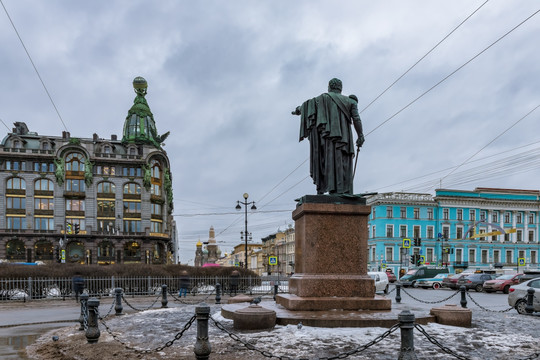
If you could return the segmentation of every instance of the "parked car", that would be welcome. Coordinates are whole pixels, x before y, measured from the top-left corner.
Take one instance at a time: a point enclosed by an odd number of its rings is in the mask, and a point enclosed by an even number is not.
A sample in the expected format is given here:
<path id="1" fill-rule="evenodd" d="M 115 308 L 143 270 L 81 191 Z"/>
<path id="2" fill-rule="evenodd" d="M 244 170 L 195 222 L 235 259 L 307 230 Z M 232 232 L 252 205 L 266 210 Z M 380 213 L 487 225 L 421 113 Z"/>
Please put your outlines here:
<path id="1" fill-rule="evenodd" d="M 433 266 L 421 266 L 421 267 L 410 269 L 404 276 L 400 278 L 400 283 L 405 287 L 411 286 L 416 287 L 416 280 L 424 278 L 431 278 L 441 273 L 449 274 L 448 268 Z"/>
<path id="2" fill-rule="evenodd" d="M 525 282 L 525 281 L 540 277 L 540 271 L 538 270 L 526 270 L 523 275 L 520 279 L 520 282 Z"/>
<path id="3" fill-rule="evenodd" d="M 524 275 L 522 274 L 509 274 L 507 275 L 502 275 L 495 279 L 491 280 L 485 281 L 483 285 L 485 292 L 489 293 L 498 291 L 502 291 L 503 293 L 508 294 L 509 290 L 512 285 L 516 285 L 519 283 L 519 279 Z"/>
<path id="4" fill-rule="evenodd" d="M 397 281 L 397 277 L 396 276 L 391 270 L 387 270 L 386 272 L 388 279 L 390 283 L 395 283 L 393 282 Z"/>
<path id="5" fill-rule="evenodd" d="M 438 275 L 432 278 L 417 279 L 416 283 L 417 287 L 438 289 L 442 287 L 442 282 L 447 276 L 448 278 L 448 274 L 438 274 Z"/>
<path id="6" fill-rule="evenodd" d="M 460 278 L 457 283 L 457 287 L 465 286 L 466 290 L 473 289 L 478 292 L 483 292 L 483 285 L 485 281 L 491 280 L 497 277 L 493 274 L 474 274 L 470 274 Z"/>
<path id="7" fill-rule="evenodd" d="M 456 289 L 458 288 L 457 283 L 459 279 L 468 274 L 459 273 L 461 274 L 449 274 L 449 276 L 443 279 L 442 286 L 444 288 Z"/>
<path id="8" fill-rule="evenodd" d="M 389 283 L 387 274 L 384 272 L 368 272 L 368 274 L 375 282 L 375 291 L 378 292 L 383 292 L 386 294 L 388 294 Z"/>
<path id="9" fill-rule="evenodd" d="M 526 310 L 526 303 L 527 291 L 530 287 L 535 289 L 533 300 L 533 307 L 535 312 L 540 312 L 540 278 L 535 278 L 510 287 L 509 291 L 508 300 L 508 304 L 516 309 L 519 314 L 527 314 Z"/>

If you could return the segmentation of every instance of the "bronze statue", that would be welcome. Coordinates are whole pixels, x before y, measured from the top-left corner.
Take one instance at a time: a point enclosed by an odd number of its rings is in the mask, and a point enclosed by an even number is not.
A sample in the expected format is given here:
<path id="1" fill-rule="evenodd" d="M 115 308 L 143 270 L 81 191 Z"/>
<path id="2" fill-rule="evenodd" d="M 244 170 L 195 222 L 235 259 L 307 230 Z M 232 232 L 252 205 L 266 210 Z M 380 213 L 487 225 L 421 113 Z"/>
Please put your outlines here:
<path id="1" fill-rule="evenodd" d="M 348 97 L 341 94 L 342 88 L 342 81 L 335 78 L 329 81 L 328 92 L 306 101 L 295 109 L 292 114 L 301 116 L 300 134 L 299 138 L 300 142 L 307 137 L 310 143 L 310 174 L 317 189 L 317 194 L 353 194 L 353 160 L 355 152 L 351 122 L 358 136 L 356 143 L 358 149 L 363 145 L 364 139 L 361 120 L 358 112 L 356 96 L 352 95 Z"/>

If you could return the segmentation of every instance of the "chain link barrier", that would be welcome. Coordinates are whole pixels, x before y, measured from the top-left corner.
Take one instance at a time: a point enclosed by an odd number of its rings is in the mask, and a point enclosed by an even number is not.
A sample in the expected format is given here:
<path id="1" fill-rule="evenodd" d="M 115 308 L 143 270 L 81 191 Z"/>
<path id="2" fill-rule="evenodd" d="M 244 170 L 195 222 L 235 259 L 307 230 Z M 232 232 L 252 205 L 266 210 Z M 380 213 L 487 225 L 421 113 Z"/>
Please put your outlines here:
<path id="1" fill-rule="evenodd" d="M 501 313 L 505 313 L 515 308 L 513 307 L 509 307 L 508 309 L 502 310 L 495 310 L 489 309 L 481 305 L 471 296 L 469 292 L 466 292 L 467 297 L 477 306 L 482 310 L 485 311 L 490 312 Z"/>
<path id="2" fill-rule="evenodd" d="M 281 356 L 275 355 L 267 351 L 259 349 L 252 344 L 240 338 L 239 336 L 228 330 L 219 322 L 211 316 L 210 317 L 216 327 L 227 334 L 233 340 L 240 343 L 249 350 L 255 351 L 268 358 L 276 358 L 282 360 L 308 360 L 308 358 L 295 358 L 285 355 Z M 329 360 L 344 359 L 348 357 L 359 353 L 380 342 L 389 336 L 394 332 L 400 328 L 399 324 L 396 324 L 386 331 L 369 342 L 354 349 L 334 356 L 326 357 L 318 357 L 317 360 Z"/>
<path id="3" fill-rule="evenodd" d="M 396 290 L 396 287 L 394 286 L 395 287 L 386 294 L 384 294 L 388 296 L 389 295 Z"/>
<path id="4" fill-rule="evenodd" d="M 128 307 L 129 307 L 134 310 L 139 312 L 148 310 L 152 308 L 157 302 L 159 300 L 162 298 L 162 294 L 158 295 L 154 302 L 148 307 L 143 309 L 140 309 L 136 308 L 129 303 L 125 297 L 123 293 L 122 296 L 122 298 Z"/>
<path id="5" fill-rule="evenodd" d="M 206 301 L 210 296 L 214 294 L 215 290 L 214 288 L 212 291 L 201 300 L 202 299 L 187 300 L 183 300 L 180 298 L 176 296 L 172 292 L 168 292 L 169 294 L 173 299 L 173 300 L 183 304 L 190 305 L 195 305 Z"/>
<path id="6" fill-rule="evenodd" d="M 105 322 L 104 320 L 100 318 L 101 323 L 104 327 L 109 335 L 111 335 L 114 340 L 121 344 L 127 349 L 135 352 L 139 354 L 147 354 L 155 352 L 159 352 L 163 350 L 168 347 L 172 346 L 177 339 L 178 341 L 191 326 L 196 319 L 196 315 L 193 315 L 184 326 L 182 330 L 175 335 L 173 339 L 167 342 L 162 346 L 152 349 L 140 349 L 133 347 L 129 345 L 125 342 L 120 339 L 110 328 Z"/>
<path id="7" fill-rule="evenodd" d="M 83 327 L 85 332 L 87 331 L 88 327 L 88 310 L 87 303 L 86 301 L 82 303 L 83 317 Z"/>
<path id="8" fill-rule="evenodd" d="M 113 309 L 115 305 L 115 301 L 113 301 L 109 310 L 107 314 L 101 318 L 105 318 L 109 316 Z"/>
<path id="9" fill-rule="evenodd" d="M 433 344 L 440 348 L 442 351 L 458 359 L 463 360 L 470 360 L 470 358 L 464 356 L 457 353 L 451 349 L 443 345 L 436 339 L 427 333 L 424 328 L 420 325 L 416 323 L 414 324 L 415 328 L 423 335 Z"/>
<path id="10" fill-rule="evenodd" d="M 435 301 L 427 301 L 417 298 L 402 288 L 401 289 L 402 293 L 403 292 L 413 299 L 419 302 L 427 304 L 432 304 L 441 303 L 446 301 L 450 299 L 460 293 L 460 290 L 458 290 L 451 295 L 444 299 Z"/>

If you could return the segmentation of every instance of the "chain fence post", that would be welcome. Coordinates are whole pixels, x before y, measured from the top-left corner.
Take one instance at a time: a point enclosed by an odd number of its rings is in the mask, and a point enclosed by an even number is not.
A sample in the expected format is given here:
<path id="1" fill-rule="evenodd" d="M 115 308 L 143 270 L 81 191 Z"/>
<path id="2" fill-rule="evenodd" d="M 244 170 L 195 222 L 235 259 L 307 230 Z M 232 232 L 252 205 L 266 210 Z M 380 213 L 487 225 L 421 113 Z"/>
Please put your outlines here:
<path id="1" fill-rule="evenodd" d="M 208 360 L 211 353 L 211 346 L 208 337 L 208 323 L 210 311 L 210 307 L 204 302 L 199 305 L 195 308 L 197 323 L 197 339 L 194 347 L 194 351 L 197 360 Z"/>
<path id="2" fill-rule="evenodd" d="M 531 287 L 529 287 L 527 291 L 527 302 L 525 310 L 528 314 L 532 314 L 534 311 L 533 301 L 535 292 L 535 289 Z"/>
<path id="3" fill-rule="evenodd" d="M 222 304 L 220 303 L 221 299 L 221 285 L 218 283 L 216 283 L 215 288 L 216 289 L 215 304 Z"/>
<path id="4" fill-rule="evenodd" d="M 161 308 L 167 308 L 168 303 L 167 294 L 167 286 L 166 284 L 162 284 L 162 297 L 161 304 L 162 304 Z"/>
<path id="5" fill-rule="evenodd" d="M 80 324 L 80 328 L 79 329 L 80 331 L 85 330 L 84 326 L 85 318 L 88 318 L 88 311 L 87 304 L 89 297 L 90 296 L 86 293 L 82 293 L 80 297 L 80 302 L 81 308 L 79 320 Z"/>
<path id="6" fill-rule="evenodd" d="M 115 308 L 115 315 L 118 316 L 123 315 L 122 310 L 123 312 L 122 299 L 122 288 L 115 288 L 115 301 L 116 299 Z"/>
<path id="7" fill-rule="evenodd" d="M 400 327 L 401 335 L 401 346 L 399 355 L 398 360 L 417 360 L 414 348 L 414 331 L 415 315 L 408 310 L 404 310 L 398 315 L 398 319 Z"/>
<path id="8" fill-rule="evenodd" d="M 88 343 L 92 344 L 97 343 L 100 336 L 100 331 L 98 325 L 98 309 L 100 304 L 99 300 L 95 298 L 92 298 L 87 301 L 88 307 L 88 326 L 86 330 L 86 336 Z"/>
<path id="9" fill-rule="evenodd" d="M 460 303 L 462 308 L 467 308 L 466 291 L 466 287 L 463 285 L 460 287 L 461 297 Z"/>
<path id="10" fill-rule="evenodd" d="M 396 285 L 396 294 L 395 299 L 397 303 L 400 303 L 401 301 L 401 284 L 398 282 Z"/>
<path id="11" fill-rule="evenodd" d="M 275 284 L 274 287 L 274 292 L 273 299 L 275 302 L 276 298 L 276 297 L 278 293 L 278 289 L 279 285 L 277 284 Z"/>

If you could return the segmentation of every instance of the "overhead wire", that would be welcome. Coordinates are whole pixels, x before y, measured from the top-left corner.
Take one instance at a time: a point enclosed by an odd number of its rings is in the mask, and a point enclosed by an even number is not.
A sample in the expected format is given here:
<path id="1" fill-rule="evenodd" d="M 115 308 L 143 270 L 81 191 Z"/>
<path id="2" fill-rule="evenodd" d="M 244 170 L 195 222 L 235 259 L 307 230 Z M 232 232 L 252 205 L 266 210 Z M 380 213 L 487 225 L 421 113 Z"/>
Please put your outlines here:
<path id="1" fill-rule="evenodd" d="M 57 114 L 65 130 L 68 131 L 68 130 L 60 113 L 41 76 L 34 62 L 21 37 L 4 4 L 2 0 L 0 2 L 19 40 L 38 77 L 47 95 Z"/>
<path id="2" fill-rule="evenodd" d="M 487 0 L 483 3 L 475 10 L 470 14 L 459 24 L 445 36 L 434 46 L 425 54 L 411 66 L 400 76 L 383 91 L 377 96 L 366 106 L 360 111 L 360 115 L 375 102 L 391 88 L 398 82 L 417 65 L 432 52 L 442 43 L 449 37 L 460 27 L 477 12 L 490 0 Z"/>
<path id="3" fill-rule="evenodd" d="M 0 119 L 0 120 L 5 127 L 7 128 L 8 132 L 8 133 L 12 131 L 11 130 L 1 118 Z"/>
<path id="4" fill-rule="evenodd" d="M 529 20 L 534 16 L 540 12 L 540 9 L 539 9 L 515 26 L 510 30 L 486 47 L 481 51 L 460 66 L 442 79 L 411 101 L 395 113 L 374 128 L 365 135 L 366 137 L 387 123 L 395 117 L 415 103 L 427 94 L 437 87 L 477 58 L 485 52 L 507 36 Z"/>

